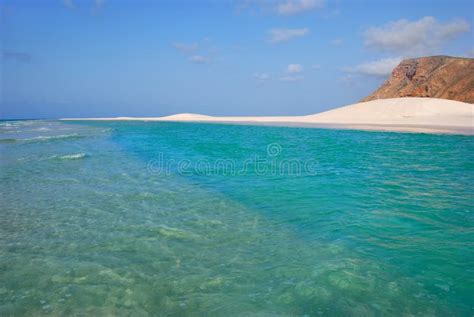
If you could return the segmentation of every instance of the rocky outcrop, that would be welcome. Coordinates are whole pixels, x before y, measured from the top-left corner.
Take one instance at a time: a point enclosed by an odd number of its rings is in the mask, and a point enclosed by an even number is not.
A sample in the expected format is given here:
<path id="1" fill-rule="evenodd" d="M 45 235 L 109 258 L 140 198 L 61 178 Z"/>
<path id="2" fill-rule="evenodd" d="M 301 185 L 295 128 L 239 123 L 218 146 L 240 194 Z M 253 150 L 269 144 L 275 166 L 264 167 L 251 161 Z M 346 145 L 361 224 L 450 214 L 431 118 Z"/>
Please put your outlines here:
<path id="1" fill-rule="evenodd" d="M 378 90 L 373 93 L 362 100 L 363 101 L 401 97 L 428 97 L 455 100 L 470 103 L 474 103 L 474 58 L 461 58 L 445 56 L 431 56 L 404 60 L 393 70 L 391 75 Z"/>

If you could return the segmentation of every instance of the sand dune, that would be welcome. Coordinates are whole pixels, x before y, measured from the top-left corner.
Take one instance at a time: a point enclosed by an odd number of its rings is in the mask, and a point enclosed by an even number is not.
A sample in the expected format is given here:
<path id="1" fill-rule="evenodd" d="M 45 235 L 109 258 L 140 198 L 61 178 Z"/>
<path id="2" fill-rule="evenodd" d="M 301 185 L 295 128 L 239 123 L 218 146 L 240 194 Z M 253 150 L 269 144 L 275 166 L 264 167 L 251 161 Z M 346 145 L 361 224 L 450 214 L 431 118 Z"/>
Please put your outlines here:
<path id="1" fill-rule="evenodd" d="M 392 99 L 384 99 L 355 104 L 316 114 L 304 116 L 248 116 L 218 117 L 186 113 L 163 117 L 144 117 L 96 118 L 92 120 L 133 120 L 156 121 L 199 122 L 266 124 L 297 126 L 330 127 L 358 129 L 402 131 L 436 132 L 474 134 L 474 105 L 456 101 L 431 98 L 394 98 Z"/>
<path id="2" fill-rule="evenodd" d="M 449 126 L 472 127 L 474 122 L 474 105 L 466 103 L 455 101 L 431 98 L 395 98 L 391 99 L 383 99 L 360 103 L 309 116 L 311 122 L 328 123 L 361 124 L 390 124 L 388 125 L 402 124 L 444 126 Z"/>

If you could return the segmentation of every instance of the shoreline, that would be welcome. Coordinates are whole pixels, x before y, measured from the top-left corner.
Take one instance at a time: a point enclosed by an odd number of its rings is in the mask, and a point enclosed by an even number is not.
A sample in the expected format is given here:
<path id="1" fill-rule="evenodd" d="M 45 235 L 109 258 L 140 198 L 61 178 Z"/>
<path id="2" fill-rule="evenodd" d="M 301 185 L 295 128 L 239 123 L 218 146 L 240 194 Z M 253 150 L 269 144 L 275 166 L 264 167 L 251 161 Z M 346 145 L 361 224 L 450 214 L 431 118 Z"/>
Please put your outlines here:
<path id="1" fill-rule="evenodd" d="M 185 122 L 254 125 L 338 129 L 346 129 L 372 131 L 425 133 L 474 135 L 474 105 L 456 101 L 432 98 L 407 97 L 403 98 L 382 99 L 350 105 L 311 115 L 297 116 L 212 116 L 197 114 L 185 113 L 162 117 L 126 117 L 104 118 L 71 118 L 59 119 L 66 121 L 120 121 Z"/>
<path id="2" fill-rule="evenodd" d="M 118 118 L 79 118 L 71 119 L 59 119 L 62 121 L 129 121 L 152 122 L 192 123 L 203 124 L 232 125 L 258 126 L 275 127 L 302 128 L 324 129 L 345 130 L 353 130 L 379 132 L 415 133 L 441 134 L 474 136 L 474 127 L 458 126 L 415 125 L 403 125 L 381 124 L 352 124 L 330 123 L 318 123 L 287 121 L 275 121 L 271 122 L 255 121 L 219 121 L 221 120 L 210 121 L 192 120 L 194 121 L 170 120 L 160 120 L 144 118 L 116 119 Z"/>

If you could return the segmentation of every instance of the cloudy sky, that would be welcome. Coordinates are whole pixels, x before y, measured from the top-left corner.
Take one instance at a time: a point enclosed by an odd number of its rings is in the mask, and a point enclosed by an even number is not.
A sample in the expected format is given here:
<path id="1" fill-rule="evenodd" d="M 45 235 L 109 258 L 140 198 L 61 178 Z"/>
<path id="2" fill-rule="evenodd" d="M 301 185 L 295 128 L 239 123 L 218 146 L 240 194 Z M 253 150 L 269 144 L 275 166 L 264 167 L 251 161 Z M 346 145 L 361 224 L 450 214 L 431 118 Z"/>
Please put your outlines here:
<path id="1" fill-rule="evenodd" d="M 18 118 L 112 116 L 155 116 L 186 112 L 220 115 L 298 115 L 309 114 L 356 102 L 379 86 L 402 58 L 442 54 L 458 56 L 474 56 L 474 1 L 404 1 L 256 0 L 230 1 L 152 1 L 98 0 L 16 1 L 2 0 L 0 4 L 1 69 L 0 118 Z"/>

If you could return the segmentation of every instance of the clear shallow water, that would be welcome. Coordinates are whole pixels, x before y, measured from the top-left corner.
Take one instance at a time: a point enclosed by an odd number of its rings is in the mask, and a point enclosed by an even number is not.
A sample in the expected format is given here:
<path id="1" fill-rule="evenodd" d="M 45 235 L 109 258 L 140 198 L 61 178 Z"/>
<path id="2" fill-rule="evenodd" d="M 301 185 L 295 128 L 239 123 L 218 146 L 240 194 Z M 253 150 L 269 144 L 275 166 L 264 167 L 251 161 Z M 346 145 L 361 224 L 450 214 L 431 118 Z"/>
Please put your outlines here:
<path id="1" fill-rule="evenodd" d="M 469 316 L 473 315 L 474 269 L 474 196 L 474 137 L 435 135 L 178 123 L 96 122 L 67 123 L 51 121 L 0 122 L 0 315 L 156 315 L 179 316 L 194 315 L 371 316 L 400 315 Z M 290 171 L 285 162 L 301 168 Z M 219 159 L 227 162 L 223 169 Z"/>

